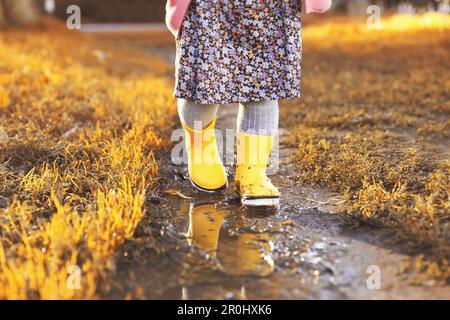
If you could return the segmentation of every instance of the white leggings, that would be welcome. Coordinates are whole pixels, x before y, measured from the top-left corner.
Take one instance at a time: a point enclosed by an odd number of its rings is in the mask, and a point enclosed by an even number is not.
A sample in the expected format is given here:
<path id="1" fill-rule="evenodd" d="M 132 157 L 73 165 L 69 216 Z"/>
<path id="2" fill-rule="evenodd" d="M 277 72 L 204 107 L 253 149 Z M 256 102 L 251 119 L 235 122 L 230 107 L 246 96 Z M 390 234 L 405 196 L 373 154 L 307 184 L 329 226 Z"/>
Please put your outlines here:
<path id="1" fill-rule="evenodd" d="M 239 111 L 237 119 L 237 131 L 252 134 L 259 135 L 272 136 L 277 133 L 279 121 L 279 110 L 278 101 L 262 101 L 258 102 L 252 102 L 243 104 L 239 104 Z M 194 129 L 201 128 L 206 128 L 213 120 L 216 116 L 219 105 L 215 104 L 200 104 L 183 99 L 178 99 L 178 111 L 180 119 L 183 122 L 189 127 Z"/>

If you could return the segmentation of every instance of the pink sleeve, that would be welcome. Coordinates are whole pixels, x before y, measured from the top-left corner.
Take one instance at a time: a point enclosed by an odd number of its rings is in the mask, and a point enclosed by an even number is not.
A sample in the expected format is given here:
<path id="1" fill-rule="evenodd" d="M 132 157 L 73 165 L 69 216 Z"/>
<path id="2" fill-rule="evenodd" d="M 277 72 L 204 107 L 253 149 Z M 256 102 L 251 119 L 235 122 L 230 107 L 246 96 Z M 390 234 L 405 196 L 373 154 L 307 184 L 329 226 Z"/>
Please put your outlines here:
<path id="1" fill-rule="evenodd" d="M 305 5 L 307 14 L 308 13 L 322 13 L 326 11 L 330 8 L 332 4 L 332 0 L 305 0 Z"/>
<path id="2" fill-rule="evenodd" d="M 169 30 L 176 36 L 177 36 L 179 32 L 191 0 L 168 0 L 166 4 L 166 23 Z"/>

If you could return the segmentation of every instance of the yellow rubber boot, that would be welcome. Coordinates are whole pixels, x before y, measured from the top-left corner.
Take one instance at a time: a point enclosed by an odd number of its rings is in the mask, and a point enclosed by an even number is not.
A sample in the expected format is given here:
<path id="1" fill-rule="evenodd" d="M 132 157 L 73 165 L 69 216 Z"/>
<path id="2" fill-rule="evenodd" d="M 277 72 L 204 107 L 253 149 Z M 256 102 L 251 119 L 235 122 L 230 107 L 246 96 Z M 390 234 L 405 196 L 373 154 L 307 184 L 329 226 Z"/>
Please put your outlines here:
<path id="1" fill-rule="evenodd" d="M 280 194 L 278 190 L 272 183 L 266 174 L 267 167 L 274 140 L 272 136 L 251 135 L 246 133 L 237 132 L 237 162 L 236 169 L 235 188 L 241 199 L 242 204 L 248 206 L 278 206 L 279 202 Z"/>
<path id="2" fill-rule="evenodd" d="M 214 192 L 227 188 L 227 177 L 226 172 L 219 155 L 214 129 L 215 123 L 215 118 L 208 127 L 200 131 L 197 131 L 188 127 L 185 123 L 181 123 L 185 132 L 187 153 L 188 153 L 188 168 L 190 179 L 193 185 L 198 189 L 205 192 Z"/>

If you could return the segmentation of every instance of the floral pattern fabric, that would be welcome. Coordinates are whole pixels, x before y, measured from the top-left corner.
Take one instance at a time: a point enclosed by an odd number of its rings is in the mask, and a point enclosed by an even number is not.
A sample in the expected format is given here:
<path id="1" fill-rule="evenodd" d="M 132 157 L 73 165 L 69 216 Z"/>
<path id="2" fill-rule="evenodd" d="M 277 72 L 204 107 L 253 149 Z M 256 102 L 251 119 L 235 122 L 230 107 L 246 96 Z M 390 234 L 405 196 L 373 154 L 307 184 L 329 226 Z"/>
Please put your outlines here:
<path id="1" fill-rule="evenodd" d="M 186 15 L 177 39 L 176 77 L 175 96 L 203 104 L 241 103 L 295 98 L 300 96 L 301 59 L 301 0 L 193 0 Z"/>

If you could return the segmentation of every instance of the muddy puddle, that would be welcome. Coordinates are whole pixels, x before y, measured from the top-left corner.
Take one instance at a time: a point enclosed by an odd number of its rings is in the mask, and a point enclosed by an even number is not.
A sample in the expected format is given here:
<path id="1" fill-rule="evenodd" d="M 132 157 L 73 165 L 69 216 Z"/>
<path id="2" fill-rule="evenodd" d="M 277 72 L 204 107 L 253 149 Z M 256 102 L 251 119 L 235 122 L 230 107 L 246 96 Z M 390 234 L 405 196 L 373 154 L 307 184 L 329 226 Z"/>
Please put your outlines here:
<path id="1" fill-rule="evenodd" d="M 271 255 L 273 248 L 273 243 L 271 240 L 271 234 L 273 231 L 264 232 L 255 228 L 248 230 L 244 217 L 240 215 L 233 215 L 231 208 L 224 206 L 222 209 L 212 202 L 207 203 L 191 203 L 188 210 L 184 206 L 180 212 L 189 214 L 189 226 L 186 235 L 188 244 L 200 250 L 204 251 L 207 256 L 216 259 L 218 269 L 224 274 L 234 276 L 257 276 L 264 277 L 270 275 L 274 269 L 274 261 Z"/>
<path id="2" fill-rule="evenodd" d="M 413 285 L 408 280 L 410 276 L 402 270 L 402 266 L 409 257 L 393 240 L 389 230 L 370 228 L 354 222 L 349 223 L 340 212 L 342 200 L 337 196 L 301 183 L 295 176 L 295 170 L 289 160 L 292 149 L 283 143 L 283 130 L 281 130 L 280 149 L 273 164 L 279 164 L 277 174 L 270 177 L 282 193 L 281 204 L 278 209 L 250 209 L 241 207 L 233 188 L 233 165 L 227 164 L 230 186 L 223 194 L 211 195 L 198 192 L 190 186 L 185 167 L 173 164 L 167 153 L 156 156 L 161 159 L 159 189 L 157 194 L 149 195 L 147 201 L 147 214 L 139 225 L 133 238 L 126 241 L 115 257 L 115 269 L 109 292 L 101 298 L 170 299 L 358 299 L 449 298 L 450 292 L 449 287 L 430 287 Z M 236 113 L 235 105 L 220 108 L 219 129 L 232 128 Z M 374 269 L 381 271 L 381 288 L 372 288 L 368 283 L 370 271 Z"/>
<path id="3" fill-rule="evenodd" d="M 206 196 L 180 187 L 182 198 L 178 195 L 153 199 L 148 211 L 158 215 L 143 222 L 137 231 L 136 238 L 128 242 L 122 250 L 117 266 L 120 277 L 129 281 L 122 281 L 121 292 L 130 291 L 134 297 L 157 299 L 249 299 L 272 298 L 303 298 L 306 293 L 322 279 L 321 285 L 334 285 L 333 273 L 321 253 L 330 246 L 345 248 L 345 244 L 334 242 L 327 244 L 327 238 L 320 238 L 317 242 L 296 230 L 302 230 L 300 223 L 289 219 L 277 209 L 246 209 L 241 207 L 231 188 L 228 192 L 220 196 Z M 194 199 L 183 199 L 190 196 Z"/>

